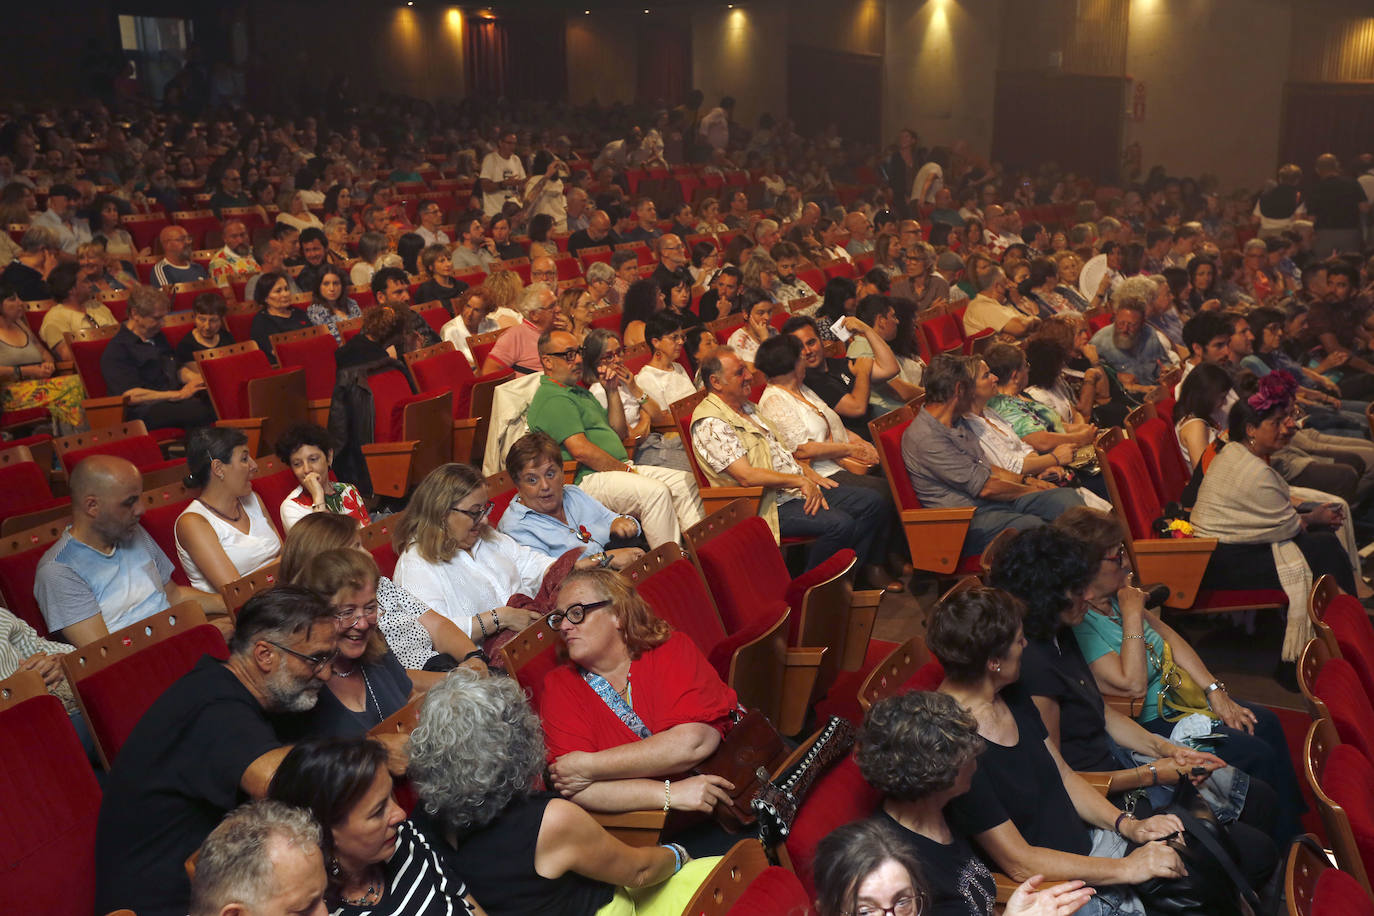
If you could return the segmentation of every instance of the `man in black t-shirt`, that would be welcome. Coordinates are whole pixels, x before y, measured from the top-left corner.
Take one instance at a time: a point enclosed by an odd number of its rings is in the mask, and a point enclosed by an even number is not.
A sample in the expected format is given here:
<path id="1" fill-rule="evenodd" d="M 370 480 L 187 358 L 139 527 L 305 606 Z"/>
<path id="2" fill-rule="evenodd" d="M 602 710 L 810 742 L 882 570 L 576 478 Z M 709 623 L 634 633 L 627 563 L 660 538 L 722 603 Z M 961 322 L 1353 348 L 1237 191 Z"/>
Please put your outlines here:
<path id="1" fill-rule="evenodd" d="M 1320 258 L 1330 257 L 1332 253 L 1359 252 L 1361 248 L 1361 220 L 1370 207 L 1359 181 L 1341 174 L 1338 157 L 1328 153 L 1318 157 L 1315 169 L 1317 180 L 1310 190 L 1306 200 L 1307 208 L 1313 219 L 1315 227 L 1313 249 Z"/>
<path id="2" fill-rule="evenodd" d="M 250 797 L 262 797 L 285 752 L 266 715 L 270 712 L 305 711 L 313 707 L 331 671 L 330 665 L 337 652 L 337 634 L 330 606 L 312 591 L 292 586 L 280 586 L 251 598 L 239 614 L 226 663 L 207 655 L 161 695 L 141 718 L 118 753 L 105 788 L 96 837 L 97 912 L 128 908 L 143 916 L 186 914 L 190 890 L 183 863 L 201 844 L 225 814 Z"/>
<path id="3" fill-rule="evenodd" d="M 898 364 L 889 346 L 874 329 L 855 317 L 846 317 L 844 326 L 849 332 L 863 335 L 875 357 L 850 360 L 843 358 L 827 358 L 815 319 L 804 315 L 789 318 L 781 332 L 795 336 L 802 345 L 802 358 L 807 367 L 804 383 L 823 399 L 841 418 L 846 428 L 867 440 L 870 436 L 868 425 L 871 415 L 869 396 L 872 384 L 889 380 L 897 374 Z"/>
<path id="4" fill-rule="evenodd" d="M 216 417 L 205 391 L 205 384 L 195 365 L 177 367 L 175 354 L 161 329 L 169 308 L 169 299 L 163 290 L 145 286 L 134 290 L 129 299 L 127 320 L 106 347 L 101 356 L 101 370 L 109 396 L 122 395 L 127 398 L 126 416 L 130 419 L 142 420 L 148 429 L 179 427 L 187 429 L 211 425 Z"/>

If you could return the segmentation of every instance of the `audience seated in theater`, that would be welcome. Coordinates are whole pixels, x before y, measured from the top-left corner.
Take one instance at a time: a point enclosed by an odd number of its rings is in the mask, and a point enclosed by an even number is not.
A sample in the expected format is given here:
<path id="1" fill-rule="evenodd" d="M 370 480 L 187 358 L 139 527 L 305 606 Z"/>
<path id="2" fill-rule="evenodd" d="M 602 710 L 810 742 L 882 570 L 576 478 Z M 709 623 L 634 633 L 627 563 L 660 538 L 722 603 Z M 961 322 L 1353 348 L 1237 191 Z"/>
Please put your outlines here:
<path id="1" fill-rule="evenodd" d="M 328 238 L 323 228 L 309 227 L 300 234 L 300 246 L 304 264 L 296 278 L 298 287 L 305 291 L 314 291 L 320 271 L 332 262 L 329 256 Z"/>
<path id="2" fill-rule="evenodd" d="M 639 524 L 633 516 L 615 514 L 574 485 L 565 485 L 560 446 L 545 433 L 535 432 L 518 439 L 506 455 L 505 466 L 518 491 L 502 516 L 498 528 L 520 544 L 539 551 L 554 559 L 575 548 L 611 568 L 621 570 L 641 557 L 645 551 L 630 543 L 643 540 Z"/>
<path id="3" fill-rule="evenodd" d="M 670 314 L 684 328 L 702 325 L 702 319 L 691 309 L 692 291 L 690 280 L 675 276 L 668 276 L 658 285 L 664 302 L 664 309 L 659 314 Z"/>
<path id="4" fill-rule="evenodd" d="M 513 595 L 537 596 L 556 558 L 520 544 L 486 523 L 492 506 L 485 480 L 475 468 L 453 463 L 436 469 L 416 489 L 393 538 L 399 558 L 395 570 L 395 582 L 478 641 L 486 641 L 504 630 L 517 632 L 540 617 L 537 611 L 508 605 Z M 586 565 L 595 565 L 597 561 L 579 560 Z"/>
<path id="5" fill-rule="evenodd" d="M 268 714 L 311 710 L 330 675 L 338 639 L 333 613 L 326 600 L 305 589 L 284 584 L 251 597 L 238 613 L 226 663 L 204 655 L 192 670 L 167 689 L 144 714 L 121 749 L 105 784 L 96 839 L 96 907 L 101 913 L 126 907 L 143 916 L 171 916 L 186 913 L 191 891 L 184 864 L 226 814 L 247 797 L 262 797 L 286 751 L 269 721 Z"/>
<path id="6" fill-rule="evenodd" d="M 390 649 L 408 671 L 446 671 L 461 665 L 485 674 L 487 657 L 457 625 L 423 603 L 385 576 L 379 576 L 376 587 L 377 624 Z M 300 577 L 312 558 L 325 552 L 343 548 L 363 550 L 357 521 L 349 516 L 330 513 L 315 513 L 300 520 L 287 536 L 282 554 L 278 580 L 288 582 Z"/>
<path id="7" fill-rule="evenodd" d="M 622 404 L 627 432 L 624 440 L 637 442 L 633 461 L 638 465 L 668 468 L 691 474 L 691 466 L 680 437 L 667 437 L 650 429 L 654 424 L 671 425 L 671 416 L 664 406 L 640 387 L 637 376 L 629 372 L 623 360 L 624 347 L 614 332 L 604 328 L 592 328 L 581 343 L 583 358 L 581 382 L 604 409 L 609 409 L 607 386 L 612 385 Z"/>
<path id="8" fill-rule="evenodd" d="M 302 808 L 271 801 L 256 801 L 245 804 L 226 815 L 200 846 L 190 892 L 189 916 L 256 916 L 260 914 L 287 913 L 316 916 L 326 913 L 327 874 L 321 849 L 322 833 L 314 818 Z"/>
<path id="9" fill-rule="evenodd" d="M 334 354 L 337 370 L 365 367 L 385 360 L 393 361 L 403 346 L 403 339 L 405 335 L 404 318 L 397 309 L 386 306 L 375 306 L 364 313 L 359 332 L 337 349 Z M 401 363 L 394 364 L 404 370 Z M 335 410 L 331 404 L 331 417 Z"/>
<path id="10" fill-rule="evenodd" d="M 423 274 L 427 277 L 420 285 L 415 295 L 415 304 L 438 301 L 450 315 L 455 315 L 455 301 L 468 287 L 467 283 L 454 279 L 452 263 L 448 246 L 443 244 L 432 244 L 427 246 L 420 252 L 419 259 Z"/>
<path id="11" fill-rule="evenodd" d="M 688 775 L 715 752 L 725 734 L 742 713 L 735 692 L 724 683 L 692 641 L 659 619 L 625 579 L 609 569 L 574 573 L 563 582 L 549 625 L 559 634 L 567 660 L 544 677 L 540 705 L 553 790 L 588 810 L 604 812 L 651 810 L 667 805 L 676 810 L 709 812 L 719 803 L 729 804 L 730 783 L 718 775 Z M 694 855 L 723 851 L 731 842 L 713 825 L 694 828 L 681 840 Z"/>
<path id="12" fill-rule="evenodd" d="M 261 499 L 251 486 L 258 467 L 249 452 L 245 433 L 231 428 L 207 427 L 192 433 L 187 448 L 187 488 L 202 488 L 200 493 L 176 520 L 175 535 L 179 562 L 193 587 L 214 592 L 278 558 L 282 541 Z"/>
<path id="13" fill-rule="evenodd" d="M 217 285 L 227 289 L 233 281 L 246 280 L 262 270 L 253 256 L 249 233 L 243 221 L 235 219 L 225 223 L 223 229 L 224 246 L 210 260 L 210 275 Z"/>
<path id="14" fill-rule="evenodd" d="M 1293 359 L 1284 349 L 1286 319 L 1284 312 L 1277 309 L 1263 308 L 1254 310 L 1248 317 L 1250 327 L 1255 336 L 1253 352 L 1240 359 L 1240 366 L 1262 377 L 1277 369 L 1285 371 L 1301 382 L 1296 397 L 1307 415 L 1309 427 L 1339 436 L 1363 438 L 1370 434 L 1364 411 L 1365 401 L 1342 399 L 1339 386 L 1325 376 Z"/>
<path id="15" fill-rule="evenodd" d="M 709 322 L 739 313 L 741 309 L 741 295 L 744 277 L 738 267 L 727 264 L 714 274 L 710 288 L 701 298 L 697 306 L 697 311 L 703 323 Z"/>
<path id="16" fill-rule="evenodd" d="M 1218 451 L 1200 485 L 1190 519 L 1199 537 L 1218 537 L 1219 543 L 1208 564 L 1201 587 L 1220 589 L 1283 589 L 1289 595 L 1288 622 L 1281 654 L 1283 662 L 1292 664 L 1308 638 L 1306 605 L 1312 582 L 1321 575 L 1332 574 L 1349 595 L 1357 592 L 1350 560 L 1334 530 L 1345 521 L 1338 508 L 1329 503 L 1303 503 L 1295 507 L 1289 485 L 1267 460 L 1290 441 L 1295 429 L 1292 392 L 1297 382 L 1285 373 L 1275 372 L 1261 380 L 1258 392 L 1235 402 L 1228 414 L 1228 443 Z"/>
<path id="17" fill-rule="evenodd" d="M 538 347 L 544 372 L 525 418 L 531 431 L 548 433 L 562 448 L 563 460 L 579 462 L 575 482 L 589 495 L 616 513 L 634 515 L 641 523 L 650 548 L 679 539 L 682 532 L 702 519 L 703 509 L 696 483 L 689 472 L 663 466 L 632 464 L 622 440 L 630 434 L 620 390 L 629 373 L 613 361 L 592 368 L 606 392 L 607 405 L 603 407 L 594 394 L 577 383 L 584 376 L 583 351 L 569 332 L 547 330 L 539 338 Z"/>
<path id="18" fill-rule="evenodd" d="M 920 356 L 915 337 L 921 331 L 915 326 L 916 306 L 912 301 L 883 295 L 872 295 L 860 302 L 856 317 L 874 330 L 888 344 L 898 365 L 898 373 L 886 381 L 872 383 L 870 390 L 870 407 L 878 415 L 899 407 L 921 394 L 920 384 L 926 364 Z M 848 359 L 874 358 L 875 354 L 866 336 L 853 336 L 849 342 L 846 353 Z"/>
<path id="19" fill-rule="evenodd" d="M 759 344 L 780 333 L 771 324 L 774 304 L 766 291 L 758 286 L 745 286 L 740 293 L 740 315 L 745 318 L 745 323 L 729 336 L 726 345 L 734 349 L 738 357 L 752 367 Z"/>
<path id="20" fill-rule="evenodd" d="M 300 520 L 313 512 L 327 512 L 348 515 L 364 526 L 371 521 L 360 494 L 354 484 L 330 480 L 330 471 L 337 446 L 328 430 L 312 424 L 298 424 L 285 431 L 275 444 L 275 451 L 282 464 L 291 469 L 300 484 L 282 500 L 279 511 L 284 536 Z"/>
<path id="21" fill-rule="evenodd" d="M 654 246 L 658 257 L 658 264 L 650 277 L 662 287 L 667 279 L 686 280 L 690 289 L 692 281 L 690 262 L 683 237 L 671 232 L 658 237 Z"/>
<path id="22" fill-rule="evenodd" d="M 143 421 L 149 429 L 172 427 L 194 428 L 208 425 L 214 421 L 214 412 L 204 391 L 204 380 L 193 366 L 177 367 L 174 352 L 160 329 L 170 307 L 167 294 L 153 287 L 140 287 L 131 294 L 128 306 L 128 318 L 101 355 L 101 371 L 110 395 L 122 395 L 127 398 L 126 417 Z"/>
<path id="23" fill-rule="evenodd" d="M 250 331 L 252 338 L 270 361 L 275 361 L 270 335 L 308 328 L 312 324 L 305 311 L 293 306 L 288 274 L 267 272 L 259 275 L 253 298 L 259 310 L 253 316 Z"/>
<path id="24" fill-rule="evenodd" d="M 773 296 L 776 301 L 784 303 L 801 298 L 815 297 L 819 295 L 806 281 L 798 278 L 796 272 L 801 253 L 794 243 L 781 241 L 772 246 L 769 253 L 778 268 L 778 282 L 773 289 Z"/>
<path id="25" fill-rule="evenodd" d="M 228 308 L 223 296 L 215 292 L 200 293 L 192 303 L 192 311 L 194 323 L 191 330 L 178 343 L 174 351 L 176 366 L 199 372 L 194 357 L 195 352 L 231 345 L 235 340 L 224 325 Z"/>
<path id="26" fill-rule="evenodd" d="M 802 344 L 802 357 L 807 366 L 805 379 L 807 386 L 819 395 L 842 419 L 847 428 L 866 439 L 869 435 L 868 422 L 873 416 L 870 395 L 873 383 L 886 382 L 897 376 L 900 367 L 886 340 L 872 327 L 857 317 L 844 317 L 843 328 L 853 336 L 862 336 L 873 356 L 851 359 L 827 357 L 820 332 L 821 319 L 796 314 L 784 324 L 782 332 L 795 337 Z"/>
<path id="27" fill-rule="evenodd" d="M 164 256 L 154 267 L 152 273 L 152 281 L 155 286 L 166 287 L 180 283 L 188 283 L 209 279 L 209 275 L 205 268 L 191 260 L 191 253 L 193 249 L 192 239 L 188 231 L 179 225 L 171 224 L 163 228 L 159 235 L 159 240 Z"/>
<path id="28" fill-rule="evenodd" d="M 1149 305 L 1158 295 L 1155 283 L 1146 277 L 1130 277 L 1119 285 L 1111 295 L 1115 321 L 1096 333 L 1091 341 L 1103 361 L 1115 371 L 1120 382 L 1129 390 L 1137 386 L 1154 385 L 1162 369 L 1171 365 L 1171 350 L 1146 321 Z"/>
<path id="29" fill-rule="evenodd" d="M 923 241 L 918 241 L 906 252 L 902 272 L 891 279 L 890 294 L 895 298 L 909 299 L 916 303 L 918 312 L 925 313 L 928 309 L 946 307 L 951 297 L 949 282 L 935 270 L 937 256 L 934 248 Z"/>
<path id="30" fill-rule="evenodd" d="M 1034 703 L 1019 681 L 1026 639 L 1022 631 L 1020 602 L 1008 593 L 990 588 L 975 588 L 951 596 L 936 606 L 926 637 L 931 650 L 944 668 L 945 678 L 938 690 L 952 697 L 974 720 L 983 744 L 968 792 L 951 800 L 945 810 L 952 831 L 972 839 L 992 865 L 1016 881 L 1040 874 L 1050 881 L 1081 879 L 1091 883 L 1098 892 L 1079 913 L 1145 913 L 1130 885 L 1182 876 L 1186 871 L 1176 852 L 1168 844 L 1155 842 L 1183 828 L 1175 815 L 1160 815 L 1139 819 L 1120 811 L 1069 767 L 1050 738 Z"/>
<path id="31" fill-rule="evenodd" d="M 42 638 L 32 626 L 5 608 L 0 607 L 0 680 L 6 679 L 21 671 L 34 671 L 42 677 L 45 689 L 62 702 L 88 755 L 95 759 L 94 744 L 71 685 L 65 676 L 61 662 L 61 656 L 73 651 L 73 646 L 50 639 Z"/>
<path id="32" fill-rule="evenodd" d="M 620 332 L 626 346 L 633 346 L 644 342 L 644 322 L 653 315 L 663 311 L 665 307 L 664 293 L 658 284 L 650 279 L 638 279 L 628 284 L 621 300 Z"/>
<path id="33" fill-rule="evenodd" d="M 819 843 L 814 867 L 820 915 L 831 916 L 860 912 L 863 905 L 890 906 L 904 896 L 916 898 L 908 911 L 961 916 L 992 916 L 996 902 L 994 877 L 964 834 L 952 829 L 944 811 L 949 802 L 969 792 L 983 745 L 975 718 L 951 697 L 938 692 L 910 691 L 875 702 L 864 719 L 855 759 L 866 782 L 882 793 L 884 799 L 874 817 L 837 828 Z M 1080 880 L 1064 882 L 1040 891 L 1041 875 L 1023 882 L 1006 905 L 1006 914 L 1073 913 L 1096 892 Z"/>
<path id="34" fill-rule="evenodd" d="M 305 309 L 305 315 L 310 324 L 326 326 L 339 345 L 343 343 L 342 335 L 337 326 L 339 322 L 362 317 L 362 308 L 348 295 L 347 276 L 341 268 L 332 264 L 326 264 L 315 273 L 311 304 Z"/>
<path id="35" fill-rule="evenodd" d="M 1001 267 L 993 264 L 977 274 L 977 294 L 972 300 L 964 313 L 963 326 L 965 335 L 973 336 L 990 329 L 1002 339 L 1022 339 L 1039 327 L 1041 319 L 1006 303 L 1009 281 Z"/>
<path id="36" fill-rule="evenodd" d="M 116 255 L 107 250 L 106 242 L 103 236 L 98 236 L 90 242 L 83 244 L 78 250 L 78 258 L 82 271 L 92 285 L 93 293 L 114 292 L 124 291 L 140 284 L 130 263 L 122 260 Z"/>
<path id="37" fill-rule="evenodd" d="M 46 279 L 51 270 L 58 264 L 61 253 L 60 245 L 55 234 L 45 227 L 31 225 L 25 231 L 20 243 L 20 252 L 5 268 L 0 275 L 0 282 L 12 289 L 26 302 L 52 298 Z"/>
<path id="38" fill-rule="evenodd" d="M 392 795 L 393 780 L 387 768 L 388 749 L 379 742 L 360 735 L 312 740 L 293 747 L 279 766 L 268 790 L 268 798 L 307 812 L 324 827 L 321 847 L 330 870 L 323 900 L 331 913 L 369 912 L 381 916 L 438 916 L 442 914 L 482 914 L 460 877 L 445 866 L 439 850 L 408 819 Z"/>
<path id="39" fill-rule="evenodd" d="M 481 371 L 483 375 L 512 369 L 521 373 L 532 373 L 540 371 L 542 366 L 538 343 L 542 335 L 548 333 L 556 316 L 554 308 L 555 294 L 547 285 L 537 284 L 521 293 L 516 305 L 523 318 L 520 323 L 509 328 L 499 336 L 483 363 Z"/>
<path id="40" fill-rule="evenodd" d="M 462 874 L 473 897 L 490 916 L 520 916 L 538 912 L 590 916 L 612 905 L 640 914 L 679 914 L 716 863 L 716 858 L 694 859 L 679 845 L 632 847 L 611 836 L 580 806 L 534 787 L 547 762 L 540 722 L 513 678 L 481 678 L 457 671 L 429 691 L 421 708 L 419 727 L 410 735 L 408 775 L 419 793 L 424 812 L 414 818 L 456 874 Z"/>
<path id="41" fill-rule="evenodd" d="M 1110 514 L 1084 509 L 1067 511 L 1052 527 L 1073 537 L 1085 550 L 1093 576 L 1085 592 L 1087 609 L 1082 621 L 1072 627 L 1076 643 L 1100 690 L 1117 695 L 1141 696 L 1143 700 L 1137 719 L 1146 730 L 1166 737 L 1173 731 L 1179 713 L 1168 706 L 1162 670 L 1165 643 L 1173 660 L 1205 693 L 1207 709 L 1201 711 L 1213 720 L 1212 729 L 1229 737 L 1216 745 L 1218 756 L 1257 779 L 1262 779 L 1278 796 L 1258 808 L 1273 807 L 1271 834 L 1281 847 L 1298 831 L 1297 818 L 1303 807 L 1286 739 L 1276 715 L 1263 705 L 1232 698 L 1226 685 L 1213 674 L 1192 646 L 1145 605 L 1142 593 L 1130 586 L 1131 566 L 1124 550 L 1122 526 Z M 1143 639 L 1125 636 L 1126 631 L 1142 633 Z"/>
<path id="42" fill-rule="evenodd" d="M 489 300 L 486 285 L 478 285 L 462 292 L 453 301 L 455 317 L 442 326 L 440 336 L 449 342 L 473 364 L 474 360 L 467 339 L 473 335 L 488 333 L 498 329 L 497 323 L 490 315 L 494 307 Z"/>
<path id="43" fill-rule="evenodd" d="M 1183 458 L 1189 468 L 1197 468 L 1200 464 L 1209 463 L 1214 454 L 1208 454 L 1210 445 L 1224 432 L 1230 405 L 1236 398 L 1231 386 L 1231 378 L 1221 366 L 1205 362 L 1189 373 L 1182 383 L 1174 410 L 1175 430 Z"/>
<path id="44" fill-rule="evenodd" d="M 73 523 L 44 554 L 37 567 L 34 592 L 48 628 L 54 634 L 61 631 L 67 642 L 79 647 L 185 600 L 197 600 L 208 614 L 224 614 L 224 605 L 219 596 L 171 582 L 172 564 L 138 522 L 143 512 L 141 475 L 131 462 L 112 456 L 98 455 L 85 458 L 73 471 L 71 479 Z"/>
<path id="45" fill-rule="evenodd" d="M 1327 293 L 1326 299 L 1314 302 L 1309 306 L 1307 327 L 1302 342 L 1308 348 L 1318 349 L 1328 357 L 1340 355 L 1343 359 L 1336 371 L 1324 370 L 1339 386 L 1343 397 L 1365 400 L 1374 397 L 1374 364 L 1360 355 L 1367 352 L 1370 336 L 1363 323 L 1369 310 L 1360 299 L 1359 272 L 1349 264 L 1339 261 L 1330 261 L 1326 269 Z"/>
<path id="46" fill-rule="evenodd" d="M 60 248 L 67 254 L 75 255 L 80 244 L 91 240 L 91 229 L 86 219 L 76 215 L 76 208 L 81 205 L 81 194 L 69 184 L 53 184 L 48 190 L 47 208 L 33 218 L 32 225 L 45 227 L 55 234 Z"/>
<path id="47" fill-rule="evenodd" d="M 358 257 L 349 272 L 351 286 L 369 286 L 376 270 L 383 265 L 384 259 L 389 260 L 391 254 L 385 234 L 369 231 L 363 233 L 357 244 Z"/>
<path id="48" fill-rule="evenodd" d="M 611 229 L 611 218 L 605 210 L 597 209 L 591 213 L 586 228 L 574 231 L 568 240 L 567 252 L 575 258 L 583 248 L 606 246 L 613 246 L 620 241 Z"/>
<path id="49" fill-rule="evenodd" d="M 972 424 L 967 422 L 977 396 L 977 385 L 967 358 L 941 354 L 933 360 L 925 376 L 926 401 L 902 436 L 902 452 L 906 471 L 923 506 L 933 508 L 976 506 L 963 547 L 963 554 L 978 554 L 1002 529 L 1035 527 L 1058 517 L 1063 511 L 1083 504 L 1077 493 L 1032 476 L 1018 475 L 997 467 L 987 459 Z"/>
<path id="50" fill-rule="evenodd" d="M 651 350 L 651 358 L 634 377 L 643 392 L 664 410 L 670 409 L 672 403 L 694 393 L 696 389 L 689 375 L 679 360 L 685 341 L 684 329 L 677 317 L 666 310 L 645 322 L 645 339 Z"/>
<path id="51" fill-rule="evenodd" d="M 417 208 L 417 216 L 420 222 L 415 231 L 423 238 L 427 247 L 442 246 L 446 253 L 452 245 L 452 241 L 441 227 L 443 222 L 443 209 L 437 201 L 428 200 L 421 202 Z"/>
<path id="52" fill-rule="evenodd" d="M 398 267 L 384 267 L 374 273 L 370 285 L 377 306 L 386 306 L 395 309 L 404 321 L 405 332 L 402 349 L 406 352 L 437 344 L 440 338 L 427 321 L 410 306 L 410 281 L 405 271 Z"/>
<path id="53" fill-rule="evenodd" d="M 258 283 L 261 278 L 269 274 L 287 277 L 288 287 L 292 294 L 297 294 L 302 291 L 296 281 L 287 269 L 286 253 L 287 249 L 284 243 L 276 239 L 268 239 L 255 247 L 255 257 L 262 271 L 249 278 L 245 285 L 244 294 L 245 301 L 256 301 Z"/>
<path id="54" fill-rule="evenodd" d="M 558 293 L 555 309 L 556 315 L 554 327 L 568 331 L 581 344 L 592 330 L 593 308 L 590 300 L 583 290 L 571 286 Z"/>
<path id="55" fill-rule="evenodd" d="M 772 422 L 763 416 L 751 401 L 752 373 L 731 349 L 722 347 L 703 360 L 700 373 L 709 394 L 692 413 L 692 442 L 704 473 L 713 486 L 763 486 L 764 492 L 759 514 L 767 521 L 775 537 L 815 537 L 807 550 L 807 568 L 815 567 L 842 548 L 853 548 L 871 582 L 891 582 L 881 565 L 886 559 L 888 528 L 893 512 L 889 496 L 873 488 L 842 484 L 797 461 Z M 788 345 L 769 343 L 770 349 Z"/>
<path id="56" fill-rule="evenodd" d="M 85 413 L 82 404 L 85 394 L 79 376 L 71 373 L 56 375 L 56 359 L 27 321 L 27 308 L 15 289 L 0 282 L 0 353 L 0 408 L 6 411 L 45 408 L 51 417 L 54 430 L 58 435 L 68 435 L 86 429 Z M 75 298 L 75 285 L 80 283 L 77 264 L 68 262 L 55 268 L 50 276 L 66 298 Z M 68 307 L 60 306 L 50 310 L 72 312 Z"/>

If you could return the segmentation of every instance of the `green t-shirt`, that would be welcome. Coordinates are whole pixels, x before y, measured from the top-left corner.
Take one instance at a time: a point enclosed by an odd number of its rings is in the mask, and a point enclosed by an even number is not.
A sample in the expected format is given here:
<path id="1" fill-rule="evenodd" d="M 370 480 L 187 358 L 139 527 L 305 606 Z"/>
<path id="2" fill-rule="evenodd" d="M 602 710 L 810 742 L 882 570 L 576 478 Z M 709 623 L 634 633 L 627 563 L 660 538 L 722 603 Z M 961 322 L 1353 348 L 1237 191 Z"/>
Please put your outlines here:
<path id="1" fill-rule="evenodd" d="M 879 412 L 883 413 L 900 408 L 906 403 L 896 393 L 887 382 L 871 383 L 870 390 L 870 404 L 878 408 Z M 847 358 L 851 360 L 862 358 L 874 359 L 875 355 L 871 345 L 864 336 L 855 336 L 850 340 L 847 351 Z"/>
<path id="2" fill-rule="evenodd" d="M 624 461 L 628 460 L 628 455 L 620 438 L 609 425 L 607 412 L 590 392 L 579 386 L 565 386 L 544 375 L 527 412 L 527 424 L 532 431 L 545 432 L 562 445 L 570 437 L 579 433 L 584 434 L 590 442 L 614 457 Z M 593 471 L 585 466 L 580 465 L 575 480 L 576 484 Z M 562 453 L 564 461 L 572 460 L 572 456 L 564 444 Z"/>
<path id="3" fill-rule="evenodd" d="M 1073 629 L 1074 634 L 1085 659 L 1089 664 L 1109 653 L 1120 654 L 1123 641 L 1123 627 L 1118 620 L 1091 609 L 1080 624 Z M 1143 632 L 1149 648 L 1147 655 L 1147 666 L 1149 677 L 1139 721 L 1146 722 L 1159 718 L 1158 695 L 1163 688 L 1159 663 L 1163 659 L 1164 641 L 1161 635 L 1145 622 Z M 1112 598 L 1112 610 L 1119 614 L 1117 600 Z"/>

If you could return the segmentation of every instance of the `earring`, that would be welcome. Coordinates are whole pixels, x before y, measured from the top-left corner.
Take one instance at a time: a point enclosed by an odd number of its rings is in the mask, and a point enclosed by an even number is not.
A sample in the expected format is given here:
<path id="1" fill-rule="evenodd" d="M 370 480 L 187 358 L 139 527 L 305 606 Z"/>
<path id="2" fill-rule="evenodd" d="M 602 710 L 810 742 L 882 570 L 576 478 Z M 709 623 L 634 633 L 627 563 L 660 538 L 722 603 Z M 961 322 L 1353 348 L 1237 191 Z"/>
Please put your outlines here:
<path id="1" fill-rule="evenodd" d="M 995 673 L 1000 673 L 1001 669 L 1000 662 L 994 664 L 994 668 L 993 669 Z"/>
<path id="2" fill-rule="evenodd" d="M 336 857 L 330 857 L 328 868 L 330 875 L 337 878 L 342 874 L 342 868 Z"/>

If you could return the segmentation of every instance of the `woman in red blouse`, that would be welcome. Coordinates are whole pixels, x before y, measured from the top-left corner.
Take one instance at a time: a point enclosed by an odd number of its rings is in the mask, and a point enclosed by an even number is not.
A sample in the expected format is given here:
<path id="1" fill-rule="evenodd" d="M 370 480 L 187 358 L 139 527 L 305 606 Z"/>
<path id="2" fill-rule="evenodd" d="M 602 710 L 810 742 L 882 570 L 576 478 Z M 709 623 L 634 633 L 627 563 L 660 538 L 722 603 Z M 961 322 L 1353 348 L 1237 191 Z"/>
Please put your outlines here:
<path id="1" fill-rule="evenodd" d="M 735 692 L 724 684 L 693 642 L 656 617 L 630 584 L 610 569 L 575 571 L 563 583 L 549 624 L 561 635 L 567 662 L 550 672 L 544 680 L 540 706 L 553 785 L 563 796 L 592 811 L 617 812 L 662 808 L 709 813 L 718 802 L 728 803 L 729 782 L 715 775 L 686 775 L 716 750 L 740 707 Z"/>

